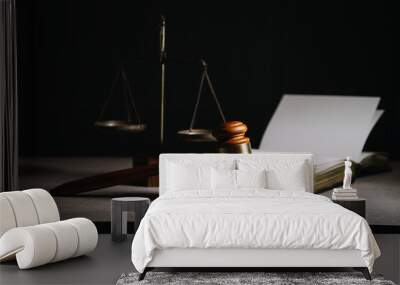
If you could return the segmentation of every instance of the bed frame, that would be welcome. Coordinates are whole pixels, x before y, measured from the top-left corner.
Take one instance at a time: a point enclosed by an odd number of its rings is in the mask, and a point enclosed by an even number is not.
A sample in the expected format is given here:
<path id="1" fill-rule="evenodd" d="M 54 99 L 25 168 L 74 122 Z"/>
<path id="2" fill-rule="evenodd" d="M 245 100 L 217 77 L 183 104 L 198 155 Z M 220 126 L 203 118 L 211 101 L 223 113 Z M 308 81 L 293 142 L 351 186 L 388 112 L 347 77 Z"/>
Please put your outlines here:
<path id="1" fill-rule="evenodd" d="M 304 249 L 281 249 L 217 248 L 202 249 L 192 248 L 171 248 L 169 249 L 159 249 L 154 252 L 153 258 L 142 273 L 139 276 L 139 280 L 143 280 L 147 272 L 156 268 L 230 268 L 239 271 L 246 271 L 246 269 L 255 269 L 276 268 L 294 269 L 297 268 L 352 268 L 362 272 L 367 281 L 372 279 L 359 250 Z M 258 153 L 256 154 L 164 154 L 160 155 L 160 196 L 166 191 L 165 185 L 167 185 L 166 164 L 168 160 L 182 159 L 195 160 L 210 160 L 210 164 L 217 159 L 232 160 L 242 157 L 246 157 L 250 156 L 265 159 L 303 159 L 309 166 L 306 175 L 310 183 L 305 191 L 313 193 L 314 178 L 313 175 L 313 159 L 311 154 L 287 153 Z"/>
<path id="2" fill-rule="evenodd" d="M 231 268 L 240 271 L 246 271 L 246 269 L 258 269 L 283 268 L 290 270 L 290 268 L 332 268 L 352 268 L 362 272 L 367 281 L 372 279 L 359 250 L 337 250 L 303 249 L 239 249 L 235 248 L 229 249 L 214 249 L 170 248 L 172 249 L 156 250 L 154 253 L 153 259 L 139 276 L 139 280 L 143 280 L 147 272 L 156 268 Z"/>

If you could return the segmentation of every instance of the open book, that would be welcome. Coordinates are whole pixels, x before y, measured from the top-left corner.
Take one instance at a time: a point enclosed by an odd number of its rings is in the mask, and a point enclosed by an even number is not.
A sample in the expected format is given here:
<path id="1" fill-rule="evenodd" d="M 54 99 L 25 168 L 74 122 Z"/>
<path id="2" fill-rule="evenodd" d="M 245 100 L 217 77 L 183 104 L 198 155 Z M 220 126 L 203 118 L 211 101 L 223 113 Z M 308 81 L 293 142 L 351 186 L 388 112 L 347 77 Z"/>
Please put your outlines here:
<path id="1" fill-rule="evenodd" d="M 340 159 L 338 160 L 334 160 L 319 164 L 316 165 L 315 174 L 315 192 L 319 192 L 325 190 L 341 185 L 343 180 L 344 174 L 344 163 L 345 159 Z M 360 161 L 353 161 L 352 167 L 354 179 L 359 176 L 383 172 L 391 170 L 387 153 L 379 152 L 362 152 Z"/>
<path id="2" fill-rule="evenodd" d="M 384 111 L 377 109 L 380 98 L 376 97 L 348 96 L 284 95 L 279 104 L 267 127 L 260 144 L 259 151 L 300 152 L 310 152 L 314 154 L 316 167 L 315 172 L 315 191 L 318 192 L 341 184 L 344 173 L 344 159 L 349 156 L 353 162 L 355 177 L 360 174 L 381 171 L 389 169 L 387 156 L 382 153 L 368 153 L 362 152 L 365 143 L 370 133 Z"/>

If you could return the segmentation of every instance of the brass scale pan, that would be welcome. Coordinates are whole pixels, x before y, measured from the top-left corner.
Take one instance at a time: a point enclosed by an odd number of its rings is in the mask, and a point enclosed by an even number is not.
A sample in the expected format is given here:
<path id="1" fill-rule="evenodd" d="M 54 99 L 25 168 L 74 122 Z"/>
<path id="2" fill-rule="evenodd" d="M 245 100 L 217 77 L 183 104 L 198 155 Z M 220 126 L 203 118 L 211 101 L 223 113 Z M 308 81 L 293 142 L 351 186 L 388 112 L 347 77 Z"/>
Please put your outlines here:
<path id="1" fill-rule="evenodd" d="M 137 133 L 142 132 L 146 130 L 147 126 L 146 124 L 135 124 L 127 121 L 117 120 L 104 120 L 102 121 L 97 121 L 93 124 L 98 128 L 100 128 L 104 130 L 111 131 L 120 131 L 133 133 Z"/>
<path id="2" fill-rule="evenodd" d="M 184 140 L 194 142 L 214 142 L 218 140 L 214 136 L 211 131 L 207 129 L 203 129 L 193 128 L 195 121 L 199 105 L 203 87 L 204 83 L 204 80 L 206 80 L 210 91 L 213 98 L 218 108 L 219 113 L 223 121 L 226 122 L 226 120 L 221 107 L 210 79 L 207 70 L 207 63 L 203 60 L 201 60 L 201 65 L 203 70 L 202 73 L 196 102 L 192 116 L 191 123 L 189 129 L 181 130 L 176 133 Z"/>
<path id="3" fill-rule="evenodd" d="M 184 140 L 192 142 L 211 142 L 216 141 L 216 139 L 213 135 L 211 131 L 207 129 L 187 129 L 185 130 L 181 130 L 176 133 Z"/>
<path id="4" fill-rule="evenodd" d="M 133 98 L 132 92 L 127 76 L 124 66 L 121 66 L 120 70 L 117 73 L 112 85 L 109 96 L 105 102 L 103 106 L 102 110 L 96 122 L 94 123 L 95 127 L 108 131 L 118 131 L 130 133 L 137 133 L 145 131 L 147 125 L 141 123 L 139 115 L 136 108 L 135 102 Z M 105 120 L 101 119 L 113 93 L 112 92 L 117 82 L 120 77 L 125 85 L 126 91 L 125 95 L 128 103 L 133 108 L 137 123 L 131 122 L 130 119 L 129 110 L 127 110 L 128 114 L 128 120 Z"/>

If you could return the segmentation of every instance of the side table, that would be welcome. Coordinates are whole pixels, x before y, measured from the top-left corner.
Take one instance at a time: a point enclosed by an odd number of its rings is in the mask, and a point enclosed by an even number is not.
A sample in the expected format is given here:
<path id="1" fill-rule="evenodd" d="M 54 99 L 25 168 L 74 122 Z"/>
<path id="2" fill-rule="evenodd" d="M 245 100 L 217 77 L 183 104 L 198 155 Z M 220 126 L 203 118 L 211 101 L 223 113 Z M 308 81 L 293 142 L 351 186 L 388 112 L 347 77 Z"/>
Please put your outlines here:
<path id="1" fill-rule="evenodd" d="M 347 209 L 352 211 L 356 213 L 364 218 L 366 217 L 366 199 L 360 198 L 352 200 L 340 200 L 332 199 L 333 202 L 338 204 Z"/>
<path id="2" fill-rule="evenodd" d="M 127 237 L 127 216 L 128 212 L 134 212 L 134 233 L 135 233 L 150 204 L 150 199 L 141 197 L 121 197 L 119 198 L 113 198 L 111 201 L 111 233 L 113 241 L 124 241 Z"/>

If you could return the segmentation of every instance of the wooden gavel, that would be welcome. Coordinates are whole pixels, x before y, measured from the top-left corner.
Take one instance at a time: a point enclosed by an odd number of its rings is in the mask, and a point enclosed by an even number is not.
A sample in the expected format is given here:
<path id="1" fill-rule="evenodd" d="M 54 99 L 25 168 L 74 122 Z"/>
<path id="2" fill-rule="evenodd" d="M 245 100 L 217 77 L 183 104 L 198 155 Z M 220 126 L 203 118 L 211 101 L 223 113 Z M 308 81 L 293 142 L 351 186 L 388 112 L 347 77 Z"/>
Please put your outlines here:
<path id="1" fill-rule="evenodd" d="M 220 125 L 218 129 L 213 132 L 214 137 L 218 140 L 219 145 L 218 152 L 239 153 L 251 153 L 251 149 L 250 140 L 245 134 L 248 128 L 243 122 L 237 121 L 226 121 Z"/>

